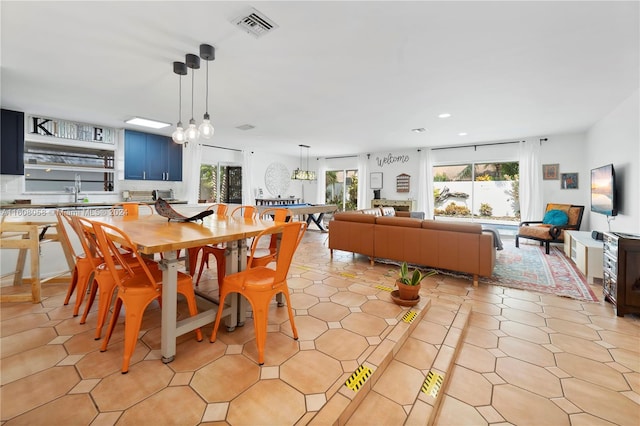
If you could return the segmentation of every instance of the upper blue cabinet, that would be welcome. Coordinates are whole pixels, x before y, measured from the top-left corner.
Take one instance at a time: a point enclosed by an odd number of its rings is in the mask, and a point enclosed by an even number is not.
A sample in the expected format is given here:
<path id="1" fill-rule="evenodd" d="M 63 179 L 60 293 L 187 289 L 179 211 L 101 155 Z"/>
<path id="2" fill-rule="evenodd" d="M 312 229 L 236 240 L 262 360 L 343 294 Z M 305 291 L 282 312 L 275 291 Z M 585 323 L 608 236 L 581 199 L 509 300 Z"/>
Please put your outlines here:
<path id="1" fill-rule="evenodd" d="M 125 150 L 124 163 L 125 179 L 138 180 L 182 181 L 182 146 L 174 143 L 170 137 L 163 136 L 135 131 L 125 130 Z"/>
<path id="2" fill-rule="evenodd" d="M 24 175 L 24 113 L 10 110 L 2 109 L 0 127 L 1 131 L 0 142 L 0 173 L 11 175 Z"/>

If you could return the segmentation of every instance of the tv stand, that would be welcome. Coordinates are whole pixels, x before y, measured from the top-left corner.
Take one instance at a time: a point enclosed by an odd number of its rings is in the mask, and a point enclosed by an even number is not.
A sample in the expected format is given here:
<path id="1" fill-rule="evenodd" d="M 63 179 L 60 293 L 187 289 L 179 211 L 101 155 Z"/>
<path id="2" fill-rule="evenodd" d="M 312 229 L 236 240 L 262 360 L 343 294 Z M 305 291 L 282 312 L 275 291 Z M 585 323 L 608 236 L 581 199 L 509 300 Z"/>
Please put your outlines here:
<path id="1" fill-rule="evenodd" d="M 627 313 L 636 312 L 640 313 L 640 235 L 635 235 L 613 232 L 604 232 L 604 276 L 603 291 L 604 297 L 615 306 L 617 316 L 622 317 Z"/>
<path id="2" fill-rule="evenodd" d="M 591 232 L 585 231 L 574 231 L 572 230 L 564 232 L 564 249 L 565 255 L 573 261 L 576 266 L 587 278 L 588 284 L 595 284 L 594 278 L 603 279 L 603 241 L 593 239 Z"/>

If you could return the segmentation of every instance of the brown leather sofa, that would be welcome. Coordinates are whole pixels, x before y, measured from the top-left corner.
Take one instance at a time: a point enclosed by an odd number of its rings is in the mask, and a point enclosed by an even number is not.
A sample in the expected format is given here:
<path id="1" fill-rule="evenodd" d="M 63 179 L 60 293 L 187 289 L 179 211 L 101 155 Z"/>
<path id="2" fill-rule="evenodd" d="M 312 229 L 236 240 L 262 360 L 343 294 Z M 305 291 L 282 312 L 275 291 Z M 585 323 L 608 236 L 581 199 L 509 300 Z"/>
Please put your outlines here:
<path id="1" fill-rule="evenodd" d="M 436 268 L 472 274 L 475 287 L 478 283 L 478 276 L 491 276 L 495 265 L 496 252 L 492 234 L 483 232 L 480 224 L 473 223 L 424 220 L 409 217 L 409 212 L 391 212 L 385 208 L 336 213 L 329 225 L 329 246 L 332 258 L 334 249 L 367 255 L 373 265 L 375 258 L 380 258 L 406 262 Z"/>

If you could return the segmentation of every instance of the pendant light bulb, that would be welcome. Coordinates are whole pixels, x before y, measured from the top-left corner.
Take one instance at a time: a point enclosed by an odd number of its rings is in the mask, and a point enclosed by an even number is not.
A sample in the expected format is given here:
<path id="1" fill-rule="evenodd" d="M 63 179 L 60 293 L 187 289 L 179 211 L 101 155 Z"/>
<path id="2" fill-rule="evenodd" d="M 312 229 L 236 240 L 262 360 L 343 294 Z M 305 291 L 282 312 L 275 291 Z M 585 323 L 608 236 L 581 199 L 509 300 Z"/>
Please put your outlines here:
<path id="1" fill-rule="evenodd" d="M 176 130 L 172 133 L 172 138 L 174 142 L 181 145 L 185 143 L 187 139 L 186 135 L 181 122 L 179 122 L 178 121 Z"/>
<path id="2" fill-rule="evenodd" d="M 195 120 L 192 118 L 189 123 L 189 127 L 187 129 L 185 133 L 186 135 L 186 140 L 190 142 L 197 142 L 200 136 L 200 133 L 197 127 L 196 128 Z"/>
<path id="3" fill-rule="evenodd" d="M 210 121 L 210 117 L 209 114 L 205 114 L 204 117 L 203 121 L 200 125 L 199 128 L 200 136 L 201 136 L 205 139 L 209 139 L 213 137 L 215 129 L 214 128 Z"/>

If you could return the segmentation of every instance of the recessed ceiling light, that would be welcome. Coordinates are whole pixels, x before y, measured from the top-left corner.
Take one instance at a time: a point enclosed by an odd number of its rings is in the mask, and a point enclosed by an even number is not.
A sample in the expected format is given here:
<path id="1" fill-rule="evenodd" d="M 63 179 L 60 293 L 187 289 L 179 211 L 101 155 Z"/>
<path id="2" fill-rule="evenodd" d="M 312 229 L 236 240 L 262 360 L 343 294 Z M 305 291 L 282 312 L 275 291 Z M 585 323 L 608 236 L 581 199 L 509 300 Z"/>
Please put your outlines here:
<path id="1" fill-rule="evenodd" d="M 461 132 L 457 134 L 460 136 L 466 136 L 469 134 L 465 132 Z"/>
<path id="2" fill-rule="evenodd" d="M 125 123 L 149 128 L 158 129 L 165 128 L 171 125 L 168 123 L 137 117 L 135 117 L 125 121 Z"/>
<path id="3" fill-rule="evenodd" d="M 438 118 L 447 118 L 451 117 L 451 114 L 449 113 L 442 113 L 438 115 Z"/>
<path id="4" fill-rule="evenodd" d="M 417 133 L 421 133 L 426 132 L 426 129 L 424 128 L 415 128 L 410 131 Z"/>

